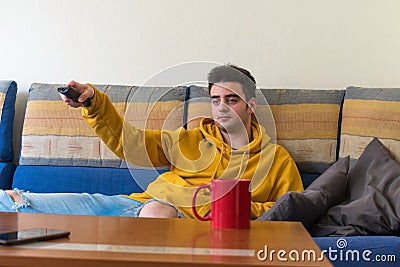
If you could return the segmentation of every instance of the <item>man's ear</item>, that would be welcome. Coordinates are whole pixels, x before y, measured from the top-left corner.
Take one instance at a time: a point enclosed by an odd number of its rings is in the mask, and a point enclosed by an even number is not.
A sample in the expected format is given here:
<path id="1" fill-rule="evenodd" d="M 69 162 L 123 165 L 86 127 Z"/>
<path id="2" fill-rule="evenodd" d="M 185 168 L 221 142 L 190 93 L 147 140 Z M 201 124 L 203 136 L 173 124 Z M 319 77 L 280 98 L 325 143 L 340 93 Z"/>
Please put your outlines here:
<path id="1" fill-rule="evenodd" d="M 257 103 L 257 101 L 255 97 L 251 97 L 253 98 L 249 99 L 248 103 L 248 107 L 249 106 L 252 113 L 254 113 L 256 109 Z"/>

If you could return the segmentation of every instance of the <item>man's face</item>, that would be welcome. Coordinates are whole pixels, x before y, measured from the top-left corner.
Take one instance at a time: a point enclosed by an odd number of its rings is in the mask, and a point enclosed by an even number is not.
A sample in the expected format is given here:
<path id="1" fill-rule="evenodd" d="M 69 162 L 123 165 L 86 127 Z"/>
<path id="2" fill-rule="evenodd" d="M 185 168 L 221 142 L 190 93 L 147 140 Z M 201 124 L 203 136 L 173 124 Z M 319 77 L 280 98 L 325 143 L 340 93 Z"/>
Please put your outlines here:
<path id="1" fill-rule="evenodd" d="M 221 131 L 229 132 L 231 133 L 245 130 L 249 133 L 250 129 L 251 115 L 255 106 L 255 99 L 253 98 L 249 100 L 249 104 L 246 103 L 244 93 L 241 84 L 236 82 L 224 82 L 220 83 L 217 83 L 212 86 L 210 90 L 211 103 L 213 116 L 214 121 L 219 125 Z"/>

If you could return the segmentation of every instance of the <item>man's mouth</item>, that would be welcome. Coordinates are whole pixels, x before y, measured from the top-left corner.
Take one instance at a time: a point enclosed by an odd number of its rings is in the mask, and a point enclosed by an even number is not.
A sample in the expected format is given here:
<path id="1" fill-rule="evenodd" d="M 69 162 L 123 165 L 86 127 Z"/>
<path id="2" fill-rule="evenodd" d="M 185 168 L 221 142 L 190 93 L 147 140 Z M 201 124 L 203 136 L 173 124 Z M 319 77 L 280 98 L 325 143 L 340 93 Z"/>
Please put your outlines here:
<path id="1" fill-rule="evenodd" d="M 230 117 L 228 116 L 219 116 L 218 119 L 223 120 L 230 119 Z"/>

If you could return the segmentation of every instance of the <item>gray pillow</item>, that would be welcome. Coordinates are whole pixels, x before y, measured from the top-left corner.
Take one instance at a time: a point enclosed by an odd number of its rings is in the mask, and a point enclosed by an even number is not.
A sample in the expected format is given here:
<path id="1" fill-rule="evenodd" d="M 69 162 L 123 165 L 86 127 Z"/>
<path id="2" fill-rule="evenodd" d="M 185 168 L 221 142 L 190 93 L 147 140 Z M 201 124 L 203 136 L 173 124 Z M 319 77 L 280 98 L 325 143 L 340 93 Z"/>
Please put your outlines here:
<path id="1" fill-rule="evenodd" d="M 338 235 L 342 236 L 351 235 L 375 235 L 400 234 L 400 164 L 391 157 L 388 151 L 377 138 L 374 138 L 365 149 L 349 173 L 348 181 L 349 191 L 347 199 L 340 204 L 329 209 L 326 214 L 311 230 L 312 236 L 319 236 Z"/>
<path id="2" fill-rule="evenodd" d="M 273 207 L 265 212 L 258 220 L 285 221 L 299 221 L 308 229 L 321 219 L 329 208 L 340 203 L 346 198 L 347 192 L 347 176 L 349 165 L 349 157 L 340 160 L 335 163 L 322 174 L 303 192 L 288 192 L 278 198 Z"/>

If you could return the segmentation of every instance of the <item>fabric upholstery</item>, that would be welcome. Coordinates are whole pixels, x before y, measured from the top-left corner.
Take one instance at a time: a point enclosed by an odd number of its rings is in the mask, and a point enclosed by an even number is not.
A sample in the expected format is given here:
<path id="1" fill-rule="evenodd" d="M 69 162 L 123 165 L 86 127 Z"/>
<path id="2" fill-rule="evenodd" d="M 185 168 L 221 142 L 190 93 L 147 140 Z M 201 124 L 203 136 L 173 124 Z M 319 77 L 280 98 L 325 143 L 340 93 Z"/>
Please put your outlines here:
<path id="1" fill-rule="evenodd" d="M 15 105 L 17 90 L 17 85 L 15 81 L 0 81 L 0 161 L 13 161 L 13 145 L 12 140 L 13 134 L 13 130 L 15 111 Z"/>
<path id="2" fill-rule="evenodd" d="M 344 157 L 350 155 L 351 159 L 351 167 L 360 156 L 364 149 L 371 140 L 376 136 L 384 144 L 391 154 L 396 160 L 400 161 L 400 90 L 393 88 L 373 88 L 347 87 L 343 107 L 341 131 L 340 151 L 339 156 Z"/>
<path id="3" fill-rule="evenodd" d="M 70 108 L 62 101 L 57 91 L 59 84 L 45 84 L 35 83 L 30 87 L 22 136 L 21 154 L 18 167 L 15 173 L 12 187 L 35 192 L 82 192 L 110 194 L 130 194 L 134 192 L 141 192 L 161 172 L 168 170 L 168 166 L 153 169 L 130 165 L 128 170 L 126 163 L 114 155 L 95 134 L 91 128 L 82 120 L 81 110 Z M 130 123 L 142 129 L 175 129 L 183 125 L 183 104 L 186 90 L 182 87 L 171 88 L 167 87 L 144 87 L 113 85 L 95 85 L 99 90 L 107 93 L 113 103 L 122 116 Z"/>
<path id="4" fill-rule="evenodd" d="M 156 178 L 161 171 L 149 170 L 129 170 L 125 168 L 109 168 L 87 167 L 51 166 L 31 166 L 21 165 L 16 169 L 13 184 L 13 188 L 18 188 L 24 190 L 28 190 L 37 193 L 80 193 L 84 192 L 89 193 L 101 193 L 107 195 L 126 194 L 130 194 L 134 192 L 142 192 L 147 185 Z"/>
<path id="5" fill-rule="evenodd" d="M 367 146 L 353 167 L 349 172 L 348 179 L 348 194 L 345 200 L 341 204 L 334 206 L 328 210 L 324 217 L 311 229 L 311 235 L 318 236 L 338 235 L 342 236 L 353 235 L 381 235 L 400 234 L 400 164 L 391 157 L 388 151 L 376 137 Z"/>
<path id="6" fill-rule="evenodd" d="M 316 179 L 322 174 L 316 173 L 300 173 L 303 184 L 303 187 L 306 188 Z"/>
<path id="7" fill-rule="evenodd" d="M 275 120 L 277 139 L 278 143 L 284 146 L 290 153 L 296 162 L 300 172 L 317 173 L 323 173 L 333 163 L 337 160 L 337 151 L 338 129 L 340 109 L 344 94 L 344 90 L 283 89 L 263 89 L 262 92 L 269 104 Z"/>
<path id="8" fill-rule="evenodd" d="M 313 238 L 321 250 L 327 251 L 326 255 L 335 267 L 343 267 L 347 266 L 356 267 L 399 267 L 400 251 L 400 236 L 349 236 L 347 237 L 315 237 Z M 329 256 L 329 251 L 331 251 L 331 256 Z"/>
<path id="9" fill-rule="evenodd" d="M 284 221 L 300 221 L 304 225 L 306 229 L 310 229 L 313 225 L 323 217 L 328 209 L 340 203 L 346 198 L 347 192 L 347 176 L 349 164 L 349 158 L 344 158 L 334 164 L 319 177 L 303 192 L 289 192 L 281 196 L 276 202 L 272 208 L 268 210 L 258 219 L 261 220 Z"/>
<path id="10" fill-rule="evenodd" d="M 63 85 L 51 84 L 33 84 L 30 88 L 22 135 L 22 143 L 20 165 L 45 165 L 125 168 L 126 164 L 112 153 L 101 141 L 84 121 L 81 116 L 81 110 L 70 108 L 62 101 L 56 89 Z M 139 128 L 156 129 L 175 129 L 182 125 L 183 109 L 181 105 L 184 99 L 184 90 L 180 88 L 163 88 L 154 87 L 150 88 L 112 85 L 98 85 L 99 90 L 106 92 L 109 96 L 117 109 L 128 121 Z"/>
<path id="11" fill-rule="evenodd" d="M 0 162 L 0 189 L 11 189 L 12 184 L 12 180 L 16 167 L 14 163 L 12 162 Z"/>
<path id="12" fill-rule="evenodd" d="M 0 189 L 10 189 L 12 182 L 13 174 L 16 167 L 13 161 L 14 156 L 13 145 L 13 133 L 15 110 L 15 104 L 17 92 L 17 85 L 15 81 L 7 80 L 2 80 L 0 83 Z"/>
<path id="13" fill-rule="evenodd" d="M 345 90 L 281 89 L 261 89 L 257 91 L 257 108 L 255 113 L 258 120 L 267 130 L 267 132 L 272 138 L 287 149 L 296 162 L 300 172 L 305 173 L 322 173 L 332 164 L 337 160 L 338 138 L 338 129 L 340 110 L 344 95 Z M 188 107 L 188 128 L 197 127 L 201 117 L 211 116 L 209 95 L 207 88 L 201 87 L 193 87 L 190 93 L 190 99 Z"/>

